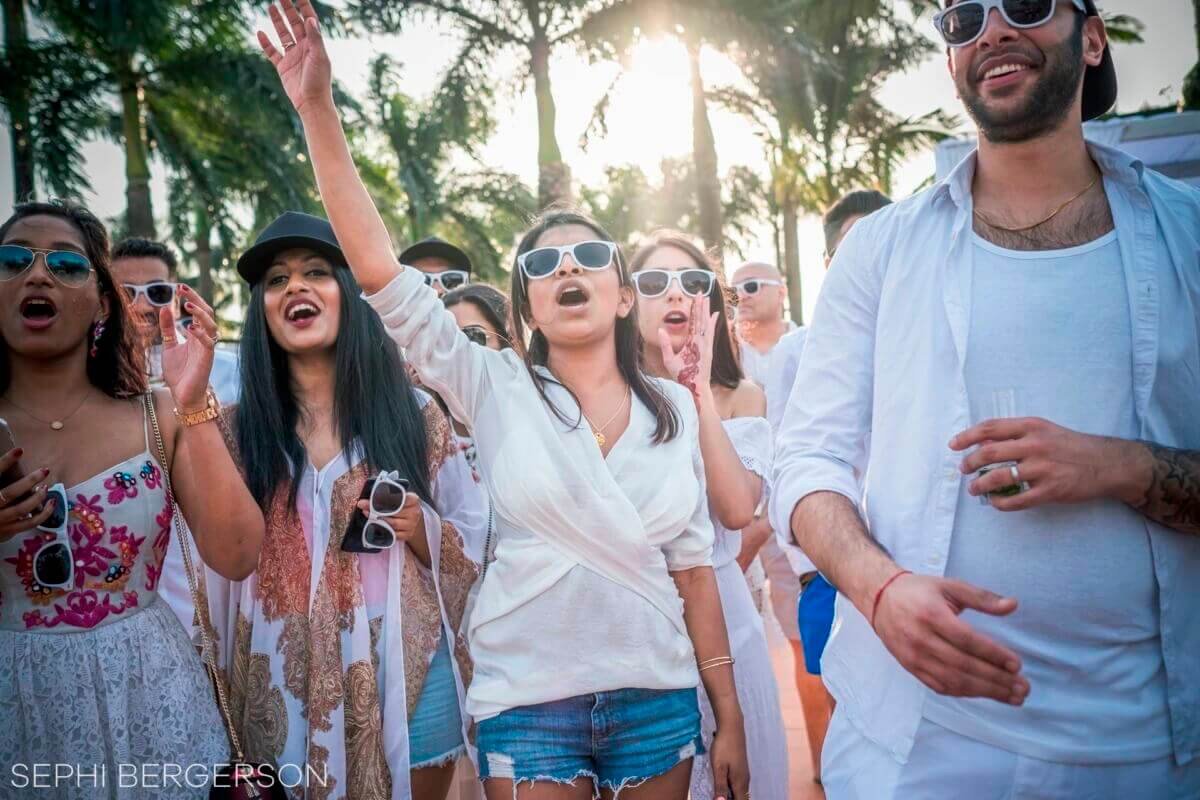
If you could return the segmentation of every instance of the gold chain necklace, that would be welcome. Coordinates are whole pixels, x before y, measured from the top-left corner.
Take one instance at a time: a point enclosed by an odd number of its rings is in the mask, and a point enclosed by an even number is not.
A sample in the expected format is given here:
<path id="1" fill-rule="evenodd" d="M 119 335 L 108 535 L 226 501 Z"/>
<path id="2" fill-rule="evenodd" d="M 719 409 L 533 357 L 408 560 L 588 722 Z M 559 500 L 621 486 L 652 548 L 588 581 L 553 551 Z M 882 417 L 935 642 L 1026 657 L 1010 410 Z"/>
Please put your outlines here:
<path id="1" fill-rule="evenodd" d="M 598 428 L 591 421 L 581 410 L 581 414 L 588 423 L 599 447 L 603 448 L 607 441 L 604 432 L 620 414 L 624 409 L 626 404 L 630 398 L 632 392 L 630 391 L 624 398 L 614 414 L 603 425 Z"/>
<path id="2" fill-rule="evenodd" d="M 1096 185 L 1100 177 L 1099 173 L 1084 189 L 1064 202 L 1056 208 L 1046 217 L 1032 224 L 1019 227 L 1009 227 L 997 224 L 989 219 L 980 211 L 974 209 L 974 215 L 990 227 L 1010 233 L 1021 233 L 1040 226 L 1050 221 L 1069 205 L 1084 195 Z"/>
<path id="3" fill-rule="evenodd" d="M 41 418 L 31 412 L 16 402 L 10 397 L 3 398 L 16 408 L 30 418 L 42 424 L 47 425 L 54 431 L 60 431 L 64 429 L 66 421 L 70 420 L 75 414 L 79 412 L 90 397 L 92 393 L 92 389 L 90 386 L 83 398 L 73 411 L 69 414 L 61 419 L 48 421 Z"/>

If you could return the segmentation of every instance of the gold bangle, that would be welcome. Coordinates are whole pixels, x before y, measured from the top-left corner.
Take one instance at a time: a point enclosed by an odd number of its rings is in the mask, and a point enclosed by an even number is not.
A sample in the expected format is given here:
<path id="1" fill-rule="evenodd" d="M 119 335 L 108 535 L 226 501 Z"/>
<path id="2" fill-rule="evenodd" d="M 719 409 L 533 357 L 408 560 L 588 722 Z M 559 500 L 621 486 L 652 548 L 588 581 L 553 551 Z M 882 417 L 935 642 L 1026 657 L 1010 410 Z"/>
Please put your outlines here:
<path id="1" fill-rule="evenodd" d="M 220 405 L 210 386 L 206 392 L 206 407 L 196 412 L 185 413 L 176 408 L 174 410 L 175 415 L 182 425 L 189 427 L 209 422 L 216 419 L 220 416 Z"/>
<path id="2" fill-rule="evenodd" d="M 718 657 L 701 662 L 697 672 L 702 672 L 709 669 L 721 666 L 728 665 L 732 666 L 735 662 L 734 658 L 730 657 Z"/>

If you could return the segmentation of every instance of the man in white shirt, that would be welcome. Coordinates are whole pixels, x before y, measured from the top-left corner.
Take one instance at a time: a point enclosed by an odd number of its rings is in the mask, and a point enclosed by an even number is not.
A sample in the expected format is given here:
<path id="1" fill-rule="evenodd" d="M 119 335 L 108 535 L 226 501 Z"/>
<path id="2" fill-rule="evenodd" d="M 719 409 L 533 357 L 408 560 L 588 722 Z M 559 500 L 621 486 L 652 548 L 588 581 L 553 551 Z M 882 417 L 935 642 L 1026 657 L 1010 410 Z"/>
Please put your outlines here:
<path id="1" fill-rule="evenodd" d="M 180 305 L 176 279 L 177 259 L 170 247 L 161 242 L 132 237 L 116 243 L 111 252 L 111 268 L 115 282 L 129 296 L 135 312 L 134 318 L 147 349 L 147 364 L 151 386 L 163 387 L 161 369 L 161 329 L 158 322 L 160 308 L 171 306 L 178 321 L 184 318 Z M 194 616 L 194 606 L 187 581 L 180 545 L 181 538 L 177 529 L 173 531 L 163 565 L 159 592 L 187 630 L 191 633 Z M 215 352 L 210 382 L 219 401 L 227 406 L 236 403 L 240 386 L 238 372 L 238 358 L 236 349 L 219 346 Z M 191 550 L 193 565 L 203 566 L 193 546 Z"/>
<path id="2" fill-rule="evenodd" d="M 794 573 L 799 576 L 800 594 L 797 616 L 799 634 L 799 651 L 794 653 L 796 686 L 800 696 L 815 780 L 821 781 L 820 758 L 834 703 L 820 678 L 820 657 L 833 624 L 833 599 L 836 591 L 796 545 L 788 528 L 782 527 L 775 532 Z M 766 387 L 768 418 L 773 429 L 777 434 L 788 401 L 795 387 L 795 380 L 807 332 L 806 328 L 800 327 L 781 338 L 773 351 Z M 877 190 L 856 190 L 846 194 L 827 210 L 822 220 L 826 247 L 824 265 L 828 268 L 837 247 L 853 225 L 866 216 L 890 204 L 892 200 Z"/>
<path id="3" fill-rule="evenodd" d="M 838 703 L 822 757 L 828 798 L 958 797 L 1066 798 L 1200 797 L 1200 615 L 1194 587 L 1200 584 L 1200 265 L 1200 194 L 1111 149 L 1084 142 L 1081 121 L 1103 114 L 1115 101 L 1116 79 L 1103 25 L 1091 0 L 1024 5 L 1016 27 L 997 3 L 962 0 L 938 15 L 956 87 L 980 130 L 980 146 L 944 182 L 859 222 L 842 243 L 828 276 L 808 338 L 780 437 L 771 513 L 838 588 L 837 621 L 822 660 L 822 675 Z M 865 497 L 855 473 L 865 471 Z"/>

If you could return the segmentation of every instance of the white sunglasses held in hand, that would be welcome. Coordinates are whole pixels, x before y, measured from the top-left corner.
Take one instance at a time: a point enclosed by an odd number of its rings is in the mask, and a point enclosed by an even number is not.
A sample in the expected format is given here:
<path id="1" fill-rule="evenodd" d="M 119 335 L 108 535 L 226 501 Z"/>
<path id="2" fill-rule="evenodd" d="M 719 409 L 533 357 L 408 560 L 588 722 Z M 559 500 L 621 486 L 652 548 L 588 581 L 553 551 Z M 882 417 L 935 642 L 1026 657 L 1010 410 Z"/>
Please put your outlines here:
<path id="1" fill-rule="evenodd" d="M 370 512 L 366 516 L 357 508 L 344 535 L 341 550 L 348 552 L 369 553 L 390 549 L 395 543 L 395 532 L 385 518 L 395 516 L 404 507 L 408 492 L 408 482 L 399 476 L 397 471 L 382 472 L 374 479 L 366 484 L 359 499 L 369 501 Z"/>

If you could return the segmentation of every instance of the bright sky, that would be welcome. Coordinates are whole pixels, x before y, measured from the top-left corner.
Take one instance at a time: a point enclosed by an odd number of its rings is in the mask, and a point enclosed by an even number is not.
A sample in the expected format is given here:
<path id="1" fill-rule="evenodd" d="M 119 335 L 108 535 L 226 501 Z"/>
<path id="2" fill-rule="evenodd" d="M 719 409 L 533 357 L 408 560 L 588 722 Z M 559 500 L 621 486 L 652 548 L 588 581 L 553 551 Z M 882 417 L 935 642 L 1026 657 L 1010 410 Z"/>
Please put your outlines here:
<path id="1" fill-rule="evenodd" d="M 668 39 L 641 44 L 633 57 L 631 71 L 619 82 L 608 114 L 608 137 L 595 137 L 586 153 L 579 145 L 594 106 L 620 70 L 616 64 L 591 64 L 573 52 L 561 50 L 552 62 L 560 147 L 578 182 L 599 182 L 607 165 L 635 163 L 657 180 L 659 160 L 691 153 L 690 101 L 686 55 L 680 44 Z M 1111 0 L 1103 5 L 1106 11 L 1134 14 L 1146 24 L 1145 45 L 1118 46 L 1115 55 L 1120 85 L 1118 111 L 1162 105 L 1177 97 L 1183 76 L 1197 60 L 1192 5 L 1188 0 Z M 412 95 L 429 93 L 456 48 L 456 38 L 426 24 L 393 36 L 331 42 L 335 74 L 354 94 L 365 88 L 368 61 L 378 53 L 387 52 L 405 64 L 402 89 Z M 532 90 L 528 87 L 518 92 L 508 78 L 519 71 L 515 60 L 498 65 L 495 74 L 502 77 L 497 132 L 485 151 L 485 160 L 492 166 L 517 173 L 532 185 L 536 185 L 536 123 Z M 943 57 L 939 55 L 907 74 L 894 77 L 884 89 L 882 101 L 900 114 L 917 115 L 940 107 L 962 115 Z M 123 162 L 114 144 L 95 141 L 84 149 L 95 194 L 87 199 L 101 216 L 114 217 L 124 208 Z M 750 125 L 741 118 L 714 108 L 711 114 L 721 172 L 741 163 L 766 171 L 762 147 Z M 800 233 L 805 319 L 810 318 L 823 275 L 821 233 L 816 218 L 803 221 Z M 710 88 L 740 80 L 736 67 L 719 53 L 706 51 L 701 68 Z M 0 130 L 0 217 L 8 215 L 12 205 L 11 158 L 6 128 Z M 934 172 L 931 152 L 914 159 L 898 176 L 898 194 L 904 196 Z M 767 220 L 757 241 L 747 243 L 749 259 L 773 261 L 775 256 Z M 156 213 L 162 218 L 167 200 L 161 170 L 156 170 L 153 188 Z M 258 24 L 267 25 L 264 13 Z"/>

